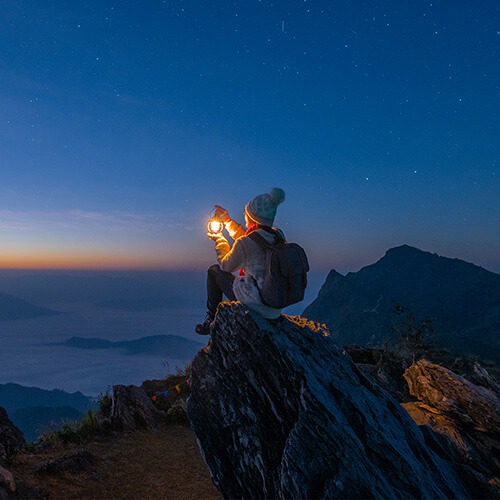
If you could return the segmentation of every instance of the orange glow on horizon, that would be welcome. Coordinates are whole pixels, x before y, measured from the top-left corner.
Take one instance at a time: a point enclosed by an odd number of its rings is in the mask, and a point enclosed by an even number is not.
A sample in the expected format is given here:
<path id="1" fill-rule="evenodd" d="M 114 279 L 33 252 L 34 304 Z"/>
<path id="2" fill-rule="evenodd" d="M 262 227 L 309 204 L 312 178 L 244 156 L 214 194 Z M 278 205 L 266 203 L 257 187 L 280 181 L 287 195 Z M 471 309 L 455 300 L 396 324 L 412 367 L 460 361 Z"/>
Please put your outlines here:
<path id="1" fill-rule="evenodd" d="M 35 255 L 28 253 L 0 253 L 0 269 L 25 269 L 98 270 L 176 270 L 205 268 L 205 264 L 200 262 L 190 262 L 176 258 L 167 258 L 161 259 L 149 256 L 124 255 L 103 253 L 64 253 L 39 253 Z"/>

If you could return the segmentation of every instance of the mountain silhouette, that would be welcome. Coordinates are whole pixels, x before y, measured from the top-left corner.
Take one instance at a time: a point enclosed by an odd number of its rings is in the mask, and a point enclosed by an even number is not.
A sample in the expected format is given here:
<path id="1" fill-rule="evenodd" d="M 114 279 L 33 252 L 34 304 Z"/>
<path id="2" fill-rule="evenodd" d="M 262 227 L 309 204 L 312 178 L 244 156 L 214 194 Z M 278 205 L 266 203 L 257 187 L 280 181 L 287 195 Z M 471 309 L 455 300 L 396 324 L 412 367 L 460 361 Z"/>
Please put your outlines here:
<path id="1" fill-rule="evenodd" d="M 26 319 L 34 317 L 59 314 L 58 312 L 34 305 L 30 303 L 11 295 L 0 293 L 0 321 Z"/>
<path id="2" fill-rule="evenodd" d="M 0 407 L 5 408 L 15 425 L 21 429 L 27 441 L 33 441 L 39 436 L 41 432 L 56 428 L 66 421 L 71 420 L 77 420 L 89 409 L 93 407 L 93 400 L 80 392 L 70 393 L 60 390 L 47 390 L 34 387 L 28 387 L 13 383 L 0 384 Z"/>
<path id="3" fill-rule="evenodd" d="M 305 309 L 303 316 L 324 323 L 332 329 L 341 344 L 378 344 L 383 341 L 394 341 L 393 327 L 400 319 L 394 313 L 395 305 L 403 306 L 413 313 L 419 322 L 430 318 L 436 331 L 436 341 L 443 346 L 459 352 L 474 354 L 500 362 L 500 275 L 459 259 L 452 259 L 404 245 L 389 250 L 379 261 L 358 271 L 344 276 L 334 270 L 330 272 L 316 299 Z"/>
<path id="4" fill-rule="evenodd" d="M 105 339 L 95 338 L 72 337 L 67 340 L 62 344 L 68 347 L 90 350 L 119 348 L 124 349 L 127 355 L 163 355 L 177 359 L 190 359 L 204 344 L 175 335 L 155 335 L 127 341 L 110 341 Z"/>
<path id="5" fill-rule="evenodd" d="M 0 405 L 10 412 L 29 407 L 39 406 L 48 407 L 59 407 L 68 406 L 74 408 L 82 413 L 92 406 L 92 400 L 80 392 L 70 393 L 58 389 L 52 390 L 41 389 L 36 387 L 28 387 L 15 383 L 9 383 L 5 384 L 0 384 Z"/>

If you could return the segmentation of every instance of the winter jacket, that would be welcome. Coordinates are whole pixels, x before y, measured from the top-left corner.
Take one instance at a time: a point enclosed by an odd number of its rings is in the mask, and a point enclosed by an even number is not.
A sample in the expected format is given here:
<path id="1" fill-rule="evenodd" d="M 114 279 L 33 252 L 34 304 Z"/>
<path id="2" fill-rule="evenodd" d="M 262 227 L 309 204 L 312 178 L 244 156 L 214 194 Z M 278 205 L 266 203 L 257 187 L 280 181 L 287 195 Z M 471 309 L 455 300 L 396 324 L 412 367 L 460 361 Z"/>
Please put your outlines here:
<path id="1" fill-rule="evenodd" d="M 266 268 L 266 251 L 245 234 L 245 229 L 231 219 L 225 226 L 230 235 L 235 240 L 232 249 L 224 236 L 219 236 L 216 240 L 216 250 L 218 262 L 222 270 L 231 273 L 241 268 L 245 269 L 245 276 L 239 276 L 234 280 L 233 289 L 236 298 L 248 307 L 258 312 L 268 319 L 277 319 L 281 313 L 281 309 L 272 308 L 262 303 L 258 287 L 262 286 Z M 261 229 L 255 230 L 271 244 L 275 236 Z"/>

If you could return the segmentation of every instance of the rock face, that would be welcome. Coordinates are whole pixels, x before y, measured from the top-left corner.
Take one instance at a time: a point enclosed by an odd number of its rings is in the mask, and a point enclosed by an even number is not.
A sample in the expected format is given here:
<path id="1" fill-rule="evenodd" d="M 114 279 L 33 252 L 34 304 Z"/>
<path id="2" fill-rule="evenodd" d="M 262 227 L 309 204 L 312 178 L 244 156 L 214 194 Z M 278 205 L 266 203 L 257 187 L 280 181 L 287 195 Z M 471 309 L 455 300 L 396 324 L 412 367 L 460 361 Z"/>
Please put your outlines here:
<path id="1" fill-rule="evenodd" d="M 500 498 L 500 394 L 493 389 L 478 386 L 445 368 L 422 359 L 405 371 L 404 376 L 408 383 L 410 393 L 417 398 L 419 402 L 411 402 L 404 405 L 407 410 L 417 423 L 432 430 L 438 445 L 442 447 L 451 459 L 462 466 L 461 477 L 470 476 L 471 480 L 478 479 L 483 483 L 492 486 L 491 495 Z"/>
<path id="2" fill-rule="evenodd" d="M 423 402 L 446 414 L 453 416 L 458 420 L 478 431 L 488 431 L 500 437 L 500 400 L 498 394 L 489 389 L 477 386 L 447 369 L 422 359 L 413 365 L 405 372 L 404 376 L 408 383 L 411 394 Z"/>
<path id="3" fill-rule="evenodd" d="M 403 376 L 405 370 L 404 361 L 399 357 L 390 352 L 381 349 L 356 346 L 349 345 L 344 348 L 353 361 L 360 370 L 374 379 L 376 383 L 393 396 L 400 402 L 405 402 L 409 401 L 410 397 L 408 386 Z"/>
<path id="4" fill-rule="evenodd" d="M 16 485 L 13 477 L 10 471 L 2 467 L 16 455 L 24 451 L 26 447 L 26 442 L 23 434 L 10 420 L 5 409 L 0 406 L 0 500 L 13 498 L 16 493 Z"/>
<path id="5" fill-rule="evenodd" d="M 26 448 L 26 442 L 23 433 L 12 423 L 8 417 L 6 410 L 2 407 L 0 407 L 0 460 L 9 460 L 12 456 L 21 452 Z"/>
<path id="6" fill-rule="evenodd" d="M 0 466 L 0 499 L 7 498 L 11 495 L 14 495 L 16 492 L 16 485 L 12 474 L 7 470 Z"/>
<path id="7" fill-rule="evenodd" d="M 103 420 L 107 419 L 113 428 L 118 428 L 133 431 L 140 429 L 150 429 L 158 431 L 165 422 L 165 414 L 155 407 L 151 399 L 142 388 L 132 385 L 127 386 L 121 385 L 113 385 L 112 405 L 110 415 Z M 107 422 L 101 421 L 105 426 Z"/>
<path id="8" fill-rule="evenodd" d="M 215 484 L 225 498 L 410 498 L 464 498 L 471 496 L 464 487 L 453 466 L 428 448 L 421 430 L 396 400 L 362 373 L 343 350 L 339 349 L 327 329 L 305 319 L 282 316 L 279 321 L 269 321 L 246 310 L 240 303 L 220 304 L 213 328 L 209 349 L 200 351 L 193 361 L 191 379 L 191 393 L 187 407 L 189 417 Z"/>

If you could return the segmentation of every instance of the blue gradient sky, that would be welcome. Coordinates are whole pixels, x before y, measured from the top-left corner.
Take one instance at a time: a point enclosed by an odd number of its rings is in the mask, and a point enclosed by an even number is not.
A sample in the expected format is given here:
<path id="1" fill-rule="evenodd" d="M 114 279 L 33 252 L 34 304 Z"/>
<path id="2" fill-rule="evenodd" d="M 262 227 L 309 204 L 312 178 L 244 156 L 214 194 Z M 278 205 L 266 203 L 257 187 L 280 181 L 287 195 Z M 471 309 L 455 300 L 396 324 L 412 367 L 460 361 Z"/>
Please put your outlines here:
<path id="1" fill-rule="evenodd" d="M 500 148 L 499 69 L 500 20 L 498 0 L 431 1 L 228 0 L 67 1 L 3 0 L 0 63 L 0 267 L 51 267 L 204 268 L 214 261 L 213 243 L 205 237 L 205 222 L 214 203 L 223 205 L 239 220 L 246 202 L 276 185 L 286 190 L 286 202 L 279 207 L 276 224 L 307 249 L 313 269 L 355 270 L 378 259 L 388 248 L 404 243 L 500 271 L 500 194 L 497 162 Z"/>

